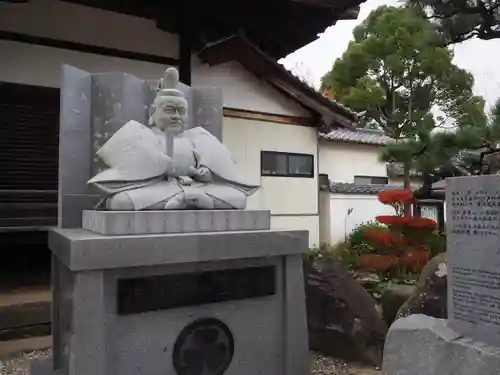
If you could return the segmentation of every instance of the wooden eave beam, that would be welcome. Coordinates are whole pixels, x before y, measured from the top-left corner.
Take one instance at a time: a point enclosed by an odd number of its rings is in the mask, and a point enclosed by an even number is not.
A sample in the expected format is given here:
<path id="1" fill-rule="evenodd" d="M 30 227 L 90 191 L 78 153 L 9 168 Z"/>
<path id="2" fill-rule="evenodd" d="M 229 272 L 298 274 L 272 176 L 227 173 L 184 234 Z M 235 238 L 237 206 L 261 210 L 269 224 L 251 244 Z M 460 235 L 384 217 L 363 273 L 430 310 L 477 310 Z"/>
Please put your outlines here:
<path id="1" fill-rule="evenodd" d="M 302 3 L 308 5 L 324 7 L 329 8 L 335 8 L 338 3 L 338 1 L 334 0 L 290 0 L 293 2 Z"/>

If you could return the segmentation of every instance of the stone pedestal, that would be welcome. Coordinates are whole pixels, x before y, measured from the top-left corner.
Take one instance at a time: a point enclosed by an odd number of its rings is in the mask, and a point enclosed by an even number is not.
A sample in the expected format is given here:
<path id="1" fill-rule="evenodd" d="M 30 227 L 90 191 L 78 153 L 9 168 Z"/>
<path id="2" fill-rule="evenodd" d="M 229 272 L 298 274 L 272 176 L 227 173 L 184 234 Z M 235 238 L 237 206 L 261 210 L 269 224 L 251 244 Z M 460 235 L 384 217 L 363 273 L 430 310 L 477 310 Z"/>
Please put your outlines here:
<path id="1" fill-rule="evenodd" d="M 270 228 L 270 212 L 265 210 L 224 210 L 192 211 L 188 210 L 178 211 L 113 211 L 83 210 L 82 227 L 90 231 L 106 235 L 156 234 L 206 232 L 237 231 L 246 231 L 265 230 Z"/>
<path id="2" fill-rule="evenodd" d="M 55 229 L 50 233 L 49 244 L 53 254 L 54 315 L 53 320 L 53 363 L 36 363 L 32 369 L 35 375 L 55 374 L 68 375 L 137 375 L 213 374 L 242 375 L 304 375 L 309 373 L 309 361 L 302 262 L 301 255 L 308 247 L 307 231 L 275 231 L 254 228 L 254 230 L 114 235 L 107 236 L 82 229 Z"/>

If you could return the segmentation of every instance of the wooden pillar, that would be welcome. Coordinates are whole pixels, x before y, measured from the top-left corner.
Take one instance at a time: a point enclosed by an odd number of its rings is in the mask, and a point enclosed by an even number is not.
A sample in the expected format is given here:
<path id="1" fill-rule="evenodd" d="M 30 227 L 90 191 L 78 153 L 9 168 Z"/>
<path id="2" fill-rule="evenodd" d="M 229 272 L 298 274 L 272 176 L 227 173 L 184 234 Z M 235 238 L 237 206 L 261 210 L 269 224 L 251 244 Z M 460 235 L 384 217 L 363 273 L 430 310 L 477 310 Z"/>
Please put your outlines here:
<path id="1" fill-rule="evenodd" d="M 413 216 L 420 217 L 421 215 L 421 207 L 419 203 L 418 202 L 413 204 Z"/>
<path id="2" fill-rule="evenodd" d="M 319 226 L 319 238 L 320 244 L 331 244 L 331 222 L 330 199 L 331 194 L 329 190 L 321 190 L 318 192 L 319 196 L 318 208 Z"/>
<path id="3" fill-rule="evenodd" d="M 441 203 L 437 205 L 438 223 L 438 229 L 439 233 L 444 233 L 445 231 L 445 226 L 444 207 L 444 200 L 443 202 L 439 202 Z"/>

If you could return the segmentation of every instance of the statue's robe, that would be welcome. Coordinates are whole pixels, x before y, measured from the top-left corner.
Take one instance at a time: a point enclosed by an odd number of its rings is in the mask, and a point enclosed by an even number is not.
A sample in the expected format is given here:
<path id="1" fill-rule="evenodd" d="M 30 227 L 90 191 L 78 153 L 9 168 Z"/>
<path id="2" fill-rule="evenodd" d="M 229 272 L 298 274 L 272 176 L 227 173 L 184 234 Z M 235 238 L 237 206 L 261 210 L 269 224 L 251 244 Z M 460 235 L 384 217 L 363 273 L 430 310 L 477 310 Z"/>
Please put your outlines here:
<path id="1" fill-rule="evenodd" d="M 151 129 L 135 121 L 130 121 L 121 128 L 102 146 L 97 155 L 109 168 L 101 172 L 87 182 L 96 186 L 109 197 L 116 194 L 125 192 L 133 204 L 135 210 L 143 210 L 162 202 L 166 202 L 180 194 L 189 192 L 198 193 L 202 192 L 231 206 L 241 205 L 242 192 L 246 197 L 252 194 L 260 187 L 246 182 L 239 176 L 236 164 L 227 148 L 215 137 L 203 128 L 199 127 L 192 128 L 175 137 L 174 142 L 173 158 L 177 176 L 186 176 L 190 167 L 196 168 L 205 167 L 212 172 L 212 181 L 206 183 L 195 181 L 189 186 L 182 186 L 176 177 L 165 177 L 166 170 L 169 163 L 165 147 L 165 134 L 157 128 Z"/>

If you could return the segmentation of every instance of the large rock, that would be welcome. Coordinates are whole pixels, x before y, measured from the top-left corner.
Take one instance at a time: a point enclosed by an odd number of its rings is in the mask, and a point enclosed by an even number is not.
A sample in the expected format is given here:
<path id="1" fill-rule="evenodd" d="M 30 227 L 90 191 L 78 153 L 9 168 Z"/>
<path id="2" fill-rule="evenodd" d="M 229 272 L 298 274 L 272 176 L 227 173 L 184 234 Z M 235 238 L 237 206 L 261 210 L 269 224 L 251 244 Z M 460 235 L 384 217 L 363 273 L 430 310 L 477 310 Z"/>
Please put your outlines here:
<path id="1" fill-rule="evenodd" d="M 401 307 L 414 293 L 416 289 L 416 285 L 408 285 L 394 284 L 389 287 L 383 294 L 381 300 L 383 315 L 384 319 L 389 326 L 395 319 L 398 312 Z"/>
<path id="2" fill-rule="evenodd" d="M 447 318 L 447 263 L 446 252 L 436 256 L 426 265 L 421 274 L 417 284 L 417 288 L 414 293 L 398 311 L 396 318 L 400 318 L 414 314 L 422 314 L 438 318 Z"/>
<path id="3" fill-rule="evenodd" d="M 387 326 L 376 310 L 375 301 L 341 264 L 333 260 L 318 260 L 305 263 L 306 289 L 306 294 L 310 348 L 327 355 L 352 360 L 362 361 L 377 365 L 381 365 L 383 345 L 387 331 Z"/>
<path id="4" fill-rule="evenodd" d="M 500 348 L 488 346 L 482 343 L 475 342 L 462 336 L 448 327 L 445 319 L 438 319 L 424 315 L 411 315 L 395 322 L 391 327 L 388 334 L 384 350 L 384 357 L 382 369 L 382 375 L 497 375 L 500 368 Z"/>

